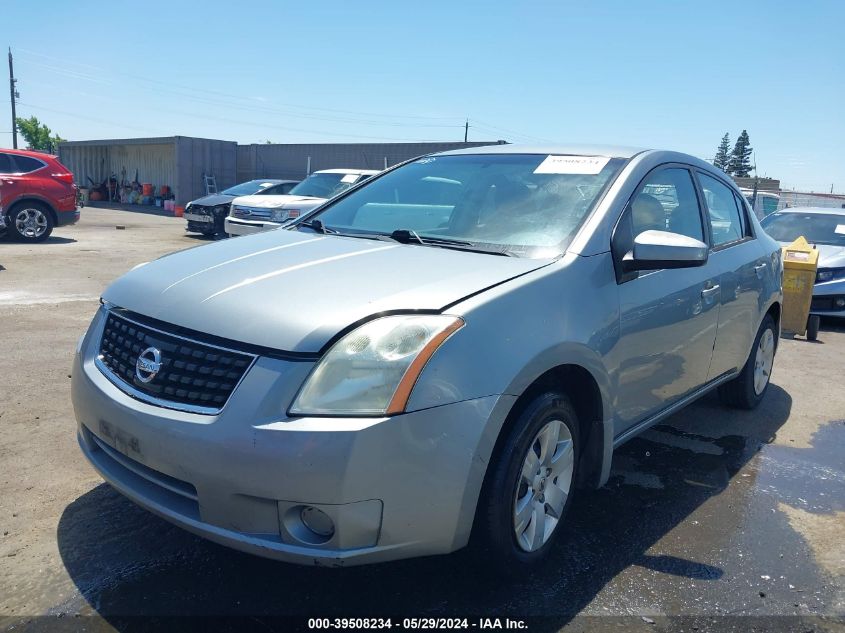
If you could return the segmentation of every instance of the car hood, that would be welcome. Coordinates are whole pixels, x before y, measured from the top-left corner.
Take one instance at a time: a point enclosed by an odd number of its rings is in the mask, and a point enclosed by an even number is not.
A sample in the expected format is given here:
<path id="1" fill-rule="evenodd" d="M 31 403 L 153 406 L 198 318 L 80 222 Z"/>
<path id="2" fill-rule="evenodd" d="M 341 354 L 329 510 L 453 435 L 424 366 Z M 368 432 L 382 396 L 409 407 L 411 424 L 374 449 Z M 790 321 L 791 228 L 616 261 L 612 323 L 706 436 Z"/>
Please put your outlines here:
<path id="1" fill-rule="evenodd" d="M 554 261 L 512 258 L 385 241 L 279 230 L 214 243 L 169 255 L 141 266 L 115 281 L 102 296 L 105 301 L 148 317 L 228 339 L 285 351 L 318 353 L 333 336 L 350 325 L 380 313 L 395 311 L 438 311 L 470 295 L 536 269 Z"/>
<path id="2" fill-rule="evenodd" d="M 234 196 L 227 195 L 220 193 L 205 196 L 201 198 L 192 201 L 188 204 L 209 207 L 221 205 L 228 205 L 233 200 Z"/>
<path id="3" fill-rule="evenodd" d="M 819 252 L 818 268 L 834 268 L 845 267 L 845 247 L 833 245 L 817 244 L 816 247 Z M 792 242 L 780 242 L 781 246 L 788 246 Z"/>
<path id="4" fill-rule="evenodd" d="M 232 204 L 256 208 L 270 208 L 274 209 L 283 208 L 289 208 L 292 206 L 304 204 L 310 207 L 315 207 L 325 202 L 324 198 L 306 196 L 288 195 L 251 195 L 249 196 L 242 196 L 234 199 Z"/>

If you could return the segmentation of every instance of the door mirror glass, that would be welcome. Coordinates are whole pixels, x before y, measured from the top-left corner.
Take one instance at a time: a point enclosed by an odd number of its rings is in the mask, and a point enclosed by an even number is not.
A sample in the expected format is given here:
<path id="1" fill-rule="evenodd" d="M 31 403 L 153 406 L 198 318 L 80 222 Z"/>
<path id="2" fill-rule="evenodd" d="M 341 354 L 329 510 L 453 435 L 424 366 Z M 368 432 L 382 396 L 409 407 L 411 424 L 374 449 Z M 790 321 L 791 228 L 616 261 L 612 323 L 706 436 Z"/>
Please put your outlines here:
<path id="1" fill-rule="evenodd" d="M 639 270 L 650 270 L 693 267 L 702 266 L 707 262 L 708 254 L 708 246 L 700 240 L 676 233 L 658 230 L 647 230 L 638 234 L 634 240 L 633 249 L 623 257 L 623 266 L 627 272 Z"/>

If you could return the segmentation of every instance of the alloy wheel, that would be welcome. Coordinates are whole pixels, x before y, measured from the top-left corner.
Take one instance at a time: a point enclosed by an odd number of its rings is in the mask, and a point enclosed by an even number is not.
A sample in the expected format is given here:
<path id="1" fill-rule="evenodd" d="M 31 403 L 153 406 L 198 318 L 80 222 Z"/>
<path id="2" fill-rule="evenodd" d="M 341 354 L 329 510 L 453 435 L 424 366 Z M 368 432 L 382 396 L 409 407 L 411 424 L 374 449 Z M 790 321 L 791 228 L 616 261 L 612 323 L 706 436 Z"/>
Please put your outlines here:
<path id="1" fill-rule="evenodd" d="M 550 538 L 559 524 L 571 487 L 574 468 L 574 444 L 570 429 L 560 420 L 553 420 L 542 426 L 529 447 L 521 469 L 513 506 L 513 528 L 517 542 L 522 550 L 532 552 L 542 547 Z"/>
<path id="2" fill-rule="evenodd" d="M 759 395 L 764 391 L 768 383 L 772 369 L 775 350 L 775 345 L 774 336 L 772 330 L 767 328 L 760 337 L 755 356 L 754 375 L 754 389 L 756 394 Z"/>
<path id="3" fill-rule="evenodd" d="M 48 220 L 44 212 L 37 208 L 22 208 L 15 216 L 15 226 L 20 236 L 30 239 L 40 238 L 48 229 Z"/>

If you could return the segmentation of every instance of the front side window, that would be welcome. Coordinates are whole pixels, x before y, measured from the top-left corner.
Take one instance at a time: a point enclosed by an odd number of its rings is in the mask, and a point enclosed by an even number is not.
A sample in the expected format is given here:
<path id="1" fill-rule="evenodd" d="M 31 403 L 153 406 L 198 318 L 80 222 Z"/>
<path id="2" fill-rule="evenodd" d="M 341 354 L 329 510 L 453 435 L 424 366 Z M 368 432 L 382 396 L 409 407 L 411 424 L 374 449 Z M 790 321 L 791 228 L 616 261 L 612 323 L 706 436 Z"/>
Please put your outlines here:
<path id="1" fill-rule="evenodd" d="M 308 219 L 318 219 L 325 227 L 347 234 L 389 235 L 398 231 L 414 235 L 415 241 L 446 240 L 523 257 L 553 257 L 561 254 L 625 160 L 602 157 L 564 156 L 525 154 L 478 154 L 424 157 L 384 174 Z"/>
<path id="2" fill-rule="evenodd" d="M 706 202 L 713 238 L 713 245 L 717 246 L 736 241 L 742 238 L 744 234 L 743 224 L 734 194 L 731 188 L 718 180 L 704 173 L 699 173 L 699 178 Z"/>
<path id="3" fill-rule="evenodd" d="M 631 218 L 634 237 L 645 230 L 659 230 L 677 233 L 702 241 L 704 237 L 698 201 L 693 180 L 689 170 L 682 168 L 664 168 L 652 172 L 631 201 Z"/>

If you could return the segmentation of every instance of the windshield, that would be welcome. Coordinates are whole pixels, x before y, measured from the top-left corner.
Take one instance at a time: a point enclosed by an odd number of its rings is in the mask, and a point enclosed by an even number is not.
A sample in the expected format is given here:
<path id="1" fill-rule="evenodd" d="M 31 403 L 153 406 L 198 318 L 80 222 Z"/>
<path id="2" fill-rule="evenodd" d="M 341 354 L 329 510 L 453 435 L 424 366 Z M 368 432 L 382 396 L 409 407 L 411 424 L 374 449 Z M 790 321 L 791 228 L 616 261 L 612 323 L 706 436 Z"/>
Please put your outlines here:
<path id="1" fill-rule="evenodd" d="M 262 190 L 272 186 L 277 183 L 260 180 L 254 180 L 242 183 L 229 188 L 223 191 L 222 194 L 236 197 L 256 194 Z"/>
<path id="2" fill-rule="evenodd" d="M 359 176 L 355 174 L 331 173 L 314 173 L 301 182 L 290 191 L 290 195 L 308 196 L 322 198 L 330 198 L 334 196 L 348 188 L 358 180 Z"/>
<path id="3" fill-rule="evenodd" d="M 606 187 L 618 172 L 625 160 L 602 157 L 536 155 L 532 154 L 481 154 L 424 157 L 387 173 L 307 219 L 318 219 L 327 229 L 348 234 L 391 234 L 395 231 L 409 231 L 421 242 L 440 240 L 458 240 L 468 246 L 483 246 L 513 255 L 538 258 L 553 257 L 561 254 Z"/>
<path id="4" fill-rule="evenodd" d="M 777 213 L 767 216 L 761 223 L 766 232 L 774 239 L 781 242 L 792 242 L 801 235 L 809 242 L 815 244 L 839 246 L 845 246 L 845 214 L 813 213 L 787 212 L 789 213 Z"/>

